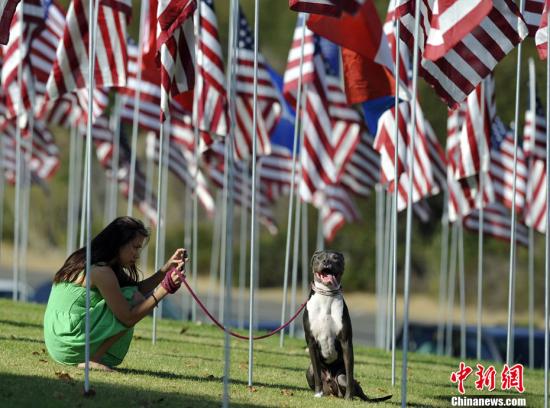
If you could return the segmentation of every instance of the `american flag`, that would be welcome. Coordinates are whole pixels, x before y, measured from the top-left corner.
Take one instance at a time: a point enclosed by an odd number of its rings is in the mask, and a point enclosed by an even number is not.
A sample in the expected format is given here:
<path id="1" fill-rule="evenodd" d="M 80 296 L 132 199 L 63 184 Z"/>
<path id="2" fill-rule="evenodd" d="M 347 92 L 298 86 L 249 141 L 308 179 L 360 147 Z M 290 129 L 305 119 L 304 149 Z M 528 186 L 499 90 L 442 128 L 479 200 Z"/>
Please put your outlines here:
<path id="1" fill-rule="evenodd" d="M 524 217 L 525 224 L 530 227 L 532 227 L 541 233 L 546 233 L 547 195 L 546 164 L 545 160 L 537 158 L 531 158 L 529 161 L 529 176 L 527 181 L 526 202 Z"/>
<path id="2" fill-rule="evenodd" d="M 197 82 L 195 87 L 196 97 L 198 102 L 197 107 L 198 122 L 202 140 L 207 147 L 213 142 L 211 135 L 225 136 L 228 132 L 229 124 L 222 49 L 219 39 L 217 19 L 214 8 L 213 0 L 203 0 L 199 2 L 200 9 L 199 36 L 197 62 Z"/>
<path id="3" fill-rule="evenodd" d="M 321 213 L 323 233 L 324 239 L 328 242 L 332 241 L 339 230 L 343 227 L 346 222 L 351 223 L 360 220 L 360 215 L 351 198 L 343 187 L 339 185 L 327 186 L 323 191 L 316 191 L 313 197 L 313 205 L 318 208 Z"/>
<path id="4" fill-rule="evenodd" d="M 59 149 L 55 142 L 54 137 L 42 121 L 35 120 L 32 132 L 32 147 L 30 135 L 31 129 L 27 126 L 22 129 L 21 149 L 24 160 L 28 160 L 31 153 L 30 160 L 25 164 L 29 166 L 32 173 L 38 179 L 45 181 L 49 180 L 57 171 L 60 165 Z M 6 157 L 13 157 L 15 170 L 16 126 L 14 121 L 10 121 L 3 131 L 3 147 L 14 153 L 10 154 Z"/>
<path id="5" fill-rule="evenodd" d="M 460 218 L 464 218 L 468 214 L 472 212 L 478 205 L 479 175 L 457 180 L 455 175 L 459 164 L 460 149 L 459 148 L 459 138 L 460 132 L 465 120 L 466 110 L 464 103 L 459 108 L 448 112 L 447 129 L 447 144 L 446 148 L 447 158 L 447 186 L 449 197 L 448 205 L 449 221 L 454 222 Z M 487 204 L 492 198 L 485 193 L 483 197 L 484 204 Z M 484 177 L 484 183 L 490 183 L 489 177 Z"/>
<path id="6" fill-rule="evenodd" d="M 294 11 L 308 13 L 321 14 L 333 16 L 337 16 L 340 14 L 341 10 L 336 3 L 336 1 L 328 0 L 289 0 L 289 8 Z"/>
<path id="7" fill-rule="evenodd" d="M 352 156 L 360 140 L 362 128 L 362 120 L 358 113 L 347 105 L 346 97 L 342 90 L 337 74 L 327 58 L 336 46 L 314 34 L 307 27 L 304 48 L 304 62 L 302 77 L 305 88 L 305 105 L 302 111 L 302 122 L 304 137 L 301 155 L 302 183 L 300 187 L 301 196 L 306 201 L 311 201 L 315 191 L 321 190 L 326 186 L 339 183 Z M 300 53 L 303 19 L 301 15 L 298 19 L 284 77 L 284 95 L 290 103 L 295 103 Z"/>
<path id="8" fill-rule="evenodd" d="M 498 117 L 492 126 L 491 139 L 490 162 L 489 175 L 492 181 L 486 186 L 493 189 L 493 193 L 489 193 L 489 195 L 494 195 L 494 200 L 503 204 L 508 208 L 512 209 L 513 187 L 513 173 L 514 143 L 512 130 L 504 126 Z M 522 148 L 518 145 L 517 155 L 516 178 L 516 196 L 515 201 L 516 211 L 522 213 L 525 205 L 525 200 L 527 177 L 527 166 L 524 154 Z"/>
<path id="9" fill-rule="evenodd" d="M 544 10 L 540 21 L 540 25 L 535 35 L 535 41 L 537 49 L 540 59 L 546 59 L 547 57 L 548 28 L 548 11 L 549 3 L 550 2 L 546 1 L 544 6 Z"/>
<path id="10" fill-rule="evenodd" d="M 536 32 L 540 25 L 541 21 L 541 16 L 543 12 L 545 0 L 525 0 L 524 7 L 523 16 L 528 28 L 529 32 L 529 36 L 535 37 Z"/>
<path id="11" fill-rule="evenodd" d="M 69 8 L 62 41 L 59 43 L 56 54 L 56 58 L 47 83 L 45 101 L 53 100 L 78 89 L 83 89 L 87 87 L 88 65 L 89 20 L 87 2 L 83 0 L 73 0 Z M 102 0 L 99 2 L 96 47 L 96 56 L 94 76 L 96 88 L 116 86 L 124 86 L 126 82 L 127 53 L 126 48 L 126 29 L 131 13 L 131 0 Z"/>
<path id="12" fill-rule="evenodd" d="M 12 34 L 4 50 L 4 62 L 2 67 L 1 78 L 5 96 L 5 101 L 8 111 L 7 118 L 16 116 L 26 118 L 34 103 L 35 98 L 34 85 L 30 55 L 32 42 L 35 36 L 44 26 L 44 15 L 45 11 L 40 0 L 28 0 L 17 7 L 17 12 L 12 21 L 10 29 Z M 21 89 L 19 85 L 19 67 L 21 67 Z"/>
<path id="13" fill-rule="evenodd" d="M 485 18 L 459 41 L 455 44 L 453 48 L 436 60 L 422 59 L 419 73 L 435 90 L 438 95 L 451 107 L 455 107 L 461 102 L 477 87 L 480 82 L 492 72 L 498 62 L 514 49 L 527 35 L 527 28 L 515 3 L 511 0 L 492 1 L 493 6 Z M 406 0 L 399 10 L 401 25 L 401 38 L 412 48 L 414 41 L 413 35 L 414 29 L 414 1 Z M 420 40 L 420 51 L 425 53 L 423 35 Z M 423 20 L 430 22 L 427 17 L 423 15 Z"/>
<path id="14" fill-rule="evenodd" d="M 252 152 L 253 122 L 253 90 L 254 58 L 254 38 L 248 23 L 241 9 L 239 9 L 239 19 L 237 47 L 236 88 L 236 125 L 234 143 L 235 152 L 237 159 L 242 160 L 249 158 Z M 257 78 L 258 84 L 257 93 L 257 155 L 265 155 L 270 153 L 270 135 L 279 121 L 282 110 L 279 100 L 279 93 L 269 73 L 267 63 L 264 57 L 259 53 Z"/>
<path id="15" fill-rule="evenodd" d="M 132 123 L 136 93 L 139 88 L 140 94 L 138 122 L 140 127 L 146 130 L 152 131 L 158 134 L 160 130 L 159 116 L 160 112 L 161 89 L 158 77 L 146 71 L 142 72 L 141 82 L 137 81 L 137 62 L 138 50 L 136 44 L 128 43 L 128 81 L 126 87 L 120 90 L 123 95 L 121 106 L 121 118 L 128 123 Z M 170 103 L 171 109 L 169 132 L 174 137 L 189 150 L 194 151 L 194 135 L 191 120 L 191 114 L 184 109 L 177 101 L 171 99 Z"/>
<path id="16" fill-rule="evenodd" d="M 484 86 L 483 93 L 481 84 L 468 96 L 465 105 L 465 114 L 464 121 L 459 134 L 459 152 L 456 171 L 455 175 L 457 179 L 466 178 L 477 174 L 481 168 L 487 169 L 489 164 L 489 152 L 490 148 L 489 143 L 491 136 L 491 126 L 495 118 L 496 112 L 496 107 L 494 87 L 494 81 L 491 75 L 483 82 Z M 482 152 L 481 147 L 485 153 L 484 157 L 480 157 Z M 480 113 L 484 111 L 484 116 Z"/>
<path id="17" fill-rule="evenodd" d="M 440 168 L 444 166 L 441 162 L 443 159 L 437 154 L 438 144 L 437 140 L 430 125 L 425 119 L 419 104 L 417 100 L 416 135 L 414 158 L 414 174 L 412 203 L 416 202 L 425 197 L 436 194 L 440 191 L 441 184 L 437 181 L 434 175 L 434 167 Z M 381 118 L 374 147 L 381 154 L 381 182 L 389 184 L 390 191 L 394 191 L 394 154 L 395 144 L 394 139 L 395 117 L 394 108 L 384 113 Z M 409 145 L 411 138 L 410 130 L 408 126 L 410 119 L 410 108 L 408 103 L 401 103 L 399 107 L 398 140 L 398 184 L 400 210 L 406 208 L 409 175 L 407 160 Z"/>
<path id="18" fill-rule="evenodd" d="M 546 123 L 545 116 L 540 98 L 537 95 L 536 100 L 535 112 L 530 108 L 526 110 L 525 117 L 524 134 L 523 149 L 526 157 L 531 158 L 531 157 L 546 160 Z"/>
<path id="19" fill-rule="evenodd" d="M 500 203 L 496 202 L 487 205 L 484 209 L 484 215 L 483 219 L 484 227 L 484 233 L 490 236 L 509 242 L 511 238 L 511 223 L 510 210 Z M 463 225 L 468 229 L 472 231 L 479 231 L 479 210 L 476 210 L 464 218 Z M 524 223 L 516 223 L 516 243 L 528 247 L 528 231 Z"/>
<path id="20" fill-rule="evenodd" d="M 224 162 L 225 142 L 223 138 L 214 142 L 204 154 L 204 161 L 207 173 L 210 179 L 218 189 L 223 188 L 225 168 Z M 250 209 L 251 203 L 251 194 L 252 190 L 250 169 L 246 166 L 245 162 L 235 162 L 233 172 L 234 176 L 233 195 L 234 203 Z M 274 201 L 267 193 L 264 185 L 260 183 L 260 188 L 256 190 L 256 194 L 257 213 L 260 221 L 268 230 L 272 234 L 276 234 L 278 230 L 276 221 L 272 211 Z M 243 170 L 247 177 L 243 179 Z"/>
<path id="21" fill-rule="evenodd" d="M 11 22 L 16 10 L 16 8 L 20 0 L 0 0 L 0 44 L 7 44 L 10 36 L 10 28 Z"/>
<path id="22" fill-rule="evenodd" d="M 171 136 L 168 142 L 168 167 L 172 174 L 180 180 L 184 184 L 188 186 L 193 190 L 196 190 L 199 201 L 207 212 L 209 216 L 213 216 L 215 208 L 214 200 L 208 189 L 206 180 L 201 170 L 198 170 L 196 180 L 194 175 L 197 170 L 197 166 L 193 154 L 189 151 L 187 147 L 183 147 L 175 137 Z M 158 163 L 160 150 L 159 141 L 155 134 L 149 133 L 147 137 L 147 142 L 146 153 L 149 158 L 154 159 Z"/>
<path id="23" fill-rule="evenodd" d="M 371 191 L 380 178 L 380 154 L 373 149 L 374 139 L 365 129 L 361 133 L 361 139 L 356 149 L 346 167 L 340 183 L 349 191 L 361 197 L 368 197 Z"/>
<path id="24" fill-rule="evenodd" d="M 193 13 L 196 8 L 196 0 L 183 0 L 179 1 L 167 0 L 159 0 L 157 11 L 157 56 L 160 60 L 161 68 L 161 120 L 165 120 L 170 107 L 169 99 L 185 92 L 193 89 L 195 80 L 194 63 L 194 53 L 195 45 L 193 26 Z"/>
<path id="25" fill-rule="evenodd" d="M 114 135 L 109 124 L 108 119 L 104 114 L 95 121 L 92 130 L 92 135 L 98 159 L 106 173 L 107 178 L 111 179 L 116 177 L 119 188 L 124 197 L 128 200 L 131 149 L 124 133 L 120 133 L 119 154 L 118 173 L 114 176 L 112 165 L 112 157 L 114 146 Z M 147 200 L 145 176 L 141 170 L 139 161 L 137 160 L 135 170 L 134 204 L 148 219 L 152 225 L 156 225 L 156 199 L 152 193 L 149 200 Z M 85 130 L 82 128 L 82 137 L 85 137 Z"/>

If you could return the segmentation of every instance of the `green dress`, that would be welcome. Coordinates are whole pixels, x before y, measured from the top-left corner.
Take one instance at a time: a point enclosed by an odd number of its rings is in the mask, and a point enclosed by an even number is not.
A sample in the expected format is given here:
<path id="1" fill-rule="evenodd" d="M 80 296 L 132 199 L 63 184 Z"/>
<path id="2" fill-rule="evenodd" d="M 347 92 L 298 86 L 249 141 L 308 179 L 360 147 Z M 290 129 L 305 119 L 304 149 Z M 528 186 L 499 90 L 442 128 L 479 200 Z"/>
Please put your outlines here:
<path id="1" fill-rule="evenodd" d="M 82 286 L 66 282 L 53 284 L 44 317 L 44 337 L 46 347 L 51 357 L 56 361 L 63 364 L 76 365 L 85 361 L 85 313 L 86 289 Z M 97 349 L 108 339 L 126 330 L 126 333 L 102 356 L 101 363 L 112 367 L 120 364 L 128 351 L 133 333 L 133 328 L 128 328 L 115 317 L 96 287 L 90 291 L 90 356 L 94 355 Z M 121 288 L 124 297 L 130 301 L 137 290 L 135 285 Z"/>

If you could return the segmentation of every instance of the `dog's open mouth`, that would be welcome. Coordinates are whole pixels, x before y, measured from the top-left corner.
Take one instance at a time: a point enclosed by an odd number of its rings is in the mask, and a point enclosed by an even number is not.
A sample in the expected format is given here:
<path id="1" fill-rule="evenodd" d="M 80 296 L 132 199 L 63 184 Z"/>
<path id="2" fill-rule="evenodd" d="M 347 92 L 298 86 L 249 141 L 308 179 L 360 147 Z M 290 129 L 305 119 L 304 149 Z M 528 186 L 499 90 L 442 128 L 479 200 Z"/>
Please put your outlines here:
<path id="1" fill-rule="evenodd" d="M 321 270 L 323 271 L 316 272 L 316 275 L 321 282 L 322 283 L 326 285 L 334 286 L 334 287 L 338 286 L 338 281 L 336 276 L 326 270 Z"/>

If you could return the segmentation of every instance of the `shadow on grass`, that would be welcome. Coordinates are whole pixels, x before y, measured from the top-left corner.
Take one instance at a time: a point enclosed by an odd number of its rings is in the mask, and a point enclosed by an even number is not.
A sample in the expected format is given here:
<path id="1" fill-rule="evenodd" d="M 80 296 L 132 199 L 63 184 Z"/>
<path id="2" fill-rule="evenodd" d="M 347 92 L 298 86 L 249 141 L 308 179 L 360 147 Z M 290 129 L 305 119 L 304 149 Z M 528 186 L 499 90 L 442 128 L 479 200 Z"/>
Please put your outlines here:
<path id="1" fill-rule="evenodd" d="M 0 335 L 0 340 L 17 341 L 22 342 L 26 342 L 39 343 L 43 345 L 44 345 L 44 341 L 41 339 L 17 336 L 13 335 L 7 336 Z"/>
<path id="2" fill-rule="evenodd" d="M 47 408 L 52 407 L 83 407 L 90 406 L 113 407 L 152 407 L 156 406 L 169 407 L 191 407 L 195 408 L 212 407 L 220 407 L 221 399 L 206 395 L 190 394 L 183 388 L 176 391 L 157 391 L 124 385 L 101 382 L 92 383 L 92 387 L 96 394 L 92 397 L 83 397 L 83 381 L 74 380 L 69 382 L 58 379 L 33 376 L 24 376 L 0 373 L 0 406 L 7 407 L 29 407 L 38 406 Z M 250 404 L 231 402 L 231 406 L 245 408 L 254 407 Z"/>
<path id="3" fill-rule="evenodd" d="M 0 319 L 0 325 L 8 325 L 17 327 L 30 328 L 36 328 L 43 329 L 43 325 L 38 323 L 34 323 L 24 322 L 9 320 Z"/>
<path id="4" fill-rule="evenodd" d="M 223 377 L 217 377 L 213 375 L 208 375 L 203 377 L 194 375 L 188 375 L 176 374 L 169 372 L 163 371 L 147 370 L 127 368 L 120 368 L 116 370 L 120 372 L 120 373 L 150 376 L 166 379 L 185 380 L 201 382 L 212 382 L 221 384 L 223 381 Z M 297 386 L 286 384 L 271 384 L 259 382 L 254 382 L 254 385 L 267 388 L 280 389 L 285 389 L 299 391 L 306 391 L 310 388 Z M 239 385 L 248 386 L 248 382 L 231 378 L 231 384 L 235 384 Z"/>

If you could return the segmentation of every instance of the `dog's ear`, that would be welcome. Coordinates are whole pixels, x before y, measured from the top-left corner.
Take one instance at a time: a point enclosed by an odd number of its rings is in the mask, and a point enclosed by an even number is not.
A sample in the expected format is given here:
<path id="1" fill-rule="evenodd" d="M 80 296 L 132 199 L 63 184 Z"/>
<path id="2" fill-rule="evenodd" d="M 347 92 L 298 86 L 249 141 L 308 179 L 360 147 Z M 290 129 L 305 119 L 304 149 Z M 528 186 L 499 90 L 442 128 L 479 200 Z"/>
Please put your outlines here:
<path id="1" fill-rule="evenodd" d="M 341 271 L 344 272 L 345 266 L 345 259 L 343 254 L 335 251 L 334 253 L 336 256 L 339 264 L 340 263 L 341 265 Z"/>
<path id="2" fill-rule="evenodd" d="M 313 265 L 315 261 L 316 261 L 319 256 L 325 252 L 324 250 L 316 250 L 313 254 L 311 259 L 310 266 L 313 270 Z"/>

